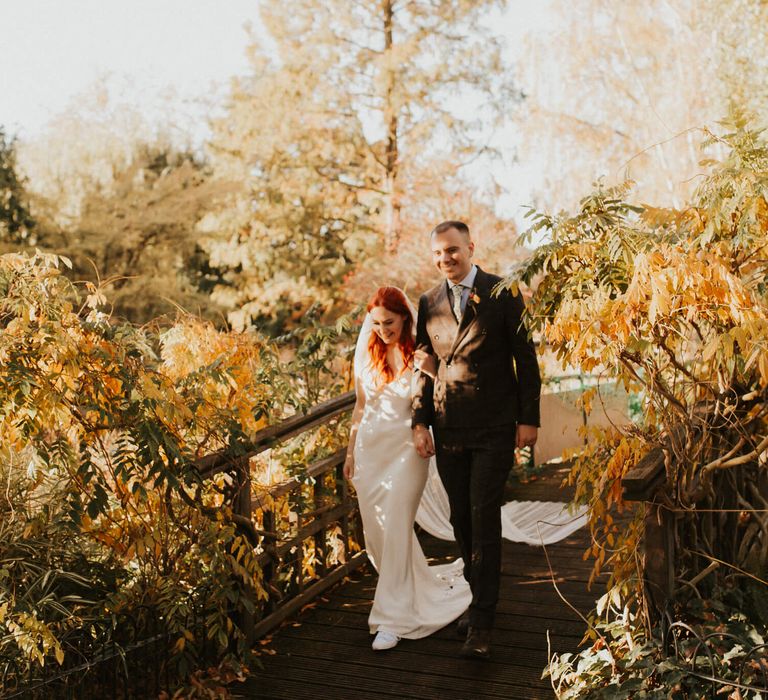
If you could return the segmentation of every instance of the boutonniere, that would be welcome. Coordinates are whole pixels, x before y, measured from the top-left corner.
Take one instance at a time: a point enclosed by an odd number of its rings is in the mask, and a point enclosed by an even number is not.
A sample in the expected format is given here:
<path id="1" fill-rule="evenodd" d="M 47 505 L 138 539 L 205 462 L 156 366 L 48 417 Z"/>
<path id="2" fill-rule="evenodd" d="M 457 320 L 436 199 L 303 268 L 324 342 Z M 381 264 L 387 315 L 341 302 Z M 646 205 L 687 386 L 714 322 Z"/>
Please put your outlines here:
<path id="1" fill-rule="evenodd" d="M 472 302 L 476 305 L 480 303 L 480 298 L 475 291 L 476 290 L 472 290 L 469 297 Z"/>

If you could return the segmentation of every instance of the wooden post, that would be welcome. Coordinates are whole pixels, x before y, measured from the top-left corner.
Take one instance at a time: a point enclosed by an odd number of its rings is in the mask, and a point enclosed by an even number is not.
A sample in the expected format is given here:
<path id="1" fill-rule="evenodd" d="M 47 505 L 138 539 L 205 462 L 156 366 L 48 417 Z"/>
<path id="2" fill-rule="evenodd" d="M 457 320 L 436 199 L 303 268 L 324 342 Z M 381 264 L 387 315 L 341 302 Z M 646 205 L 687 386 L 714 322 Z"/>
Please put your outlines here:
<path id="1" fill-rule="evenodd" d="M 645 586 L 649 617 L 654 621 L 661 619 L 675 591 L 674 563 L 675 557 L 674 515 L 654 501 L 646 504 L 646 513 L 644 521 L 643 552 L 643 563 Z"/>
<path id="2" fill-rule="evenodd" d="M 335 488 L 337 501 L 342 504 L 346 503 L 348 499 L 348 487 L 343 474 L 343 463 L 339 463 L 334 470 L 335 480 Z M 342 518 L 340 523 L 344 548 L 344 563 L 348 562 L 351 554 L 350 541 L 349 515 L 345 513 Z"/>
<path id="3" fill-rule="evenodd" d="M 234 461 L 236 490 L 232 506 L 235 513 L 251 521 L 252 515 L 251 483 L 250 472 L 250 459 L 246 456 Z M 239 614 L 239 626 L 244 632 L 249 648 L 253 641 L 253 632 L 255 621 L 253 612 L 243 609 Z M 257 602 L 255 598 L 251 601 L 255 609 Z"/>
<path id="4" fill-rule="evenodd" d="M 289 595 L 292 597 L 298 596 L 304 589 L 303 580 L 303 569 L 304 541 L 300 540 L 297 545 L 294 554 L 293 573 L 289 582 Z M 295 511 L 296 515 L 296 531 L 297 535 L 302 532 L 304 521 L 301 510 L 298 506 Z M 301 501 L 302 495 L 299 489 L 296 500 Z"/>
<path id="5" fill-rule="evenodd" d="M 265 562 L 262 567 L 263 584 L 268 592 L 268 599 L 264 606 L 264 611 L 262 617 L 272 612 L 276 607 L 274 598 L 271 594 L 273 587 L 273 581 L 276 571 L 275 563 L 270 555 Z M 265 507 L 262 511 L 262 527 L 265 532 L 275 532 L 275 518 L 271 505 L 269 508 Z M 271 544 L 267 544 L 265 540 L 265 547 L 276 547 L 277 543 Z"/>
<path id="6" fill-rule="evenodd" d="M 313 544 L 317 563 L 318 561 L 317 570 L 318 576 L 322 578 L 326 572 L 326 529 L 315 533 L 313 540 Z M 323 474 L 315 478 L 313 485 L 313 501 L 315 510 L 318 511 L 323 507 L 323 482 L 327 475 Z"/>
<path id="7" fill-rule="evenodd" d="M 233 509 L 237 514 L 249 519 L 251 518 L 252 514 L 251 483 L 250 474 L 250 460 L 246 457 L 237 460 L 234 464 L 236 477 L 236 492 L 233 501 Z"/>
<path id="8" fill-rule="evenodd" d="M 643 570 L 646 605 L 646 613 L 650 621 L 657 621 L 663 616 L 669 602 L 674 595 L 675 529 L 674 515 L 658 502 L 658 494 L 666 482 L 665 455 L 662 448 L 656 448 L 643 457 L 634 468 L 627 473 L 622 480 L 623 496 L 625 501 L 645 502 L 646 512 L 644 520 L 643 547 Z"/>

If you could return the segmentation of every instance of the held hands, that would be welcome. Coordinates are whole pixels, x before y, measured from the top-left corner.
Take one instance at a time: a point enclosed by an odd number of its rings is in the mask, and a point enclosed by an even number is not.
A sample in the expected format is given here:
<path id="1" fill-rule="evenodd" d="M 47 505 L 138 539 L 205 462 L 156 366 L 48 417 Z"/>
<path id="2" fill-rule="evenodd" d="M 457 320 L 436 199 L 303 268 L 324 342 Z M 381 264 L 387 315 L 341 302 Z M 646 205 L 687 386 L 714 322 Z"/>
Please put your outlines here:
<path id="1" fill-rule="evenodd" d="M 355 469 L 354 456 L 353 452 L 349 452 L 346 456 L 343 467 L 343 475 L 347 480 L 351 480 L 354 476 Z"/>
<path id="2" fill-rule="evenodd" d="M 518 448 L 531 447 L 535 445 L 537 438 L 538 428 L 534 426 L 518 424 L 516 431 L 516 447 Z"/>
<path id="3" fill-rule="evenodd" d="M 425 458 L 432 457 L 435 453 L 433 438 L 426 426 L 418 424 L 413 427 L 413 437 L 416 450 L 420 457 Z"/>
<path id="4" fill-rule="evenodd" d="M 432 355 L 421 349 L 417 349 L 414 353 L 414 367 L 434 379 L 437 372 L 437 361 L 434 355 Z"/>

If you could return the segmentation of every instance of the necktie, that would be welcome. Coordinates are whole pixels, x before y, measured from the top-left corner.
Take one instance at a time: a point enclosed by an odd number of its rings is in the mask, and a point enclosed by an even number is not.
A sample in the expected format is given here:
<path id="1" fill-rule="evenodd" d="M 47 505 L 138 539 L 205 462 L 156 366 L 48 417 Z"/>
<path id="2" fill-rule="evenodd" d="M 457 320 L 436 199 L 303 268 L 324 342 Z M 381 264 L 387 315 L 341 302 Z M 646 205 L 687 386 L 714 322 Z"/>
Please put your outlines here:
<path id="1" fill-rule="evenodd" d="M 453 309 L 456 319 L 460 322 L 462 317 L 461 300 L 462 299 L 463 287 L 460 283 L 452 287 L 453 299 Z"/>

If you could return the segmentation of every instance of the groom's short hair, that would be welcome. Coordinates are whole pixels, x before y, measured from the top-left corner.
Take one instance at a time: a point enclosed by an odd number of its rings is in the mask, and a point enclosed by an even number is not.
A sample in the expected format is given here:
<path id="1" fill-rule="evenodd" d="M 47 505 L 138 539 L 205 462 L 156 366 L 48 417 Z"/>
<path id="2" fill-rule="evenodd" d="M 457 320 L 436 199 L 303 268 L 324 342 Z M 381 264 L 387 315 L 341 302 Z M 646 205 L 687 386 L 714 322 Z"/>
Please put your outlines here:
<path id="1" fill-rule="evenodd" d="M 456 220 L 448 220 L 437 225 L 431 232 L 430 237 L 434 235 L 444 233 L 452 228 L 469 237 L 470 237 L 469 227 L 464 222 Z"/>

